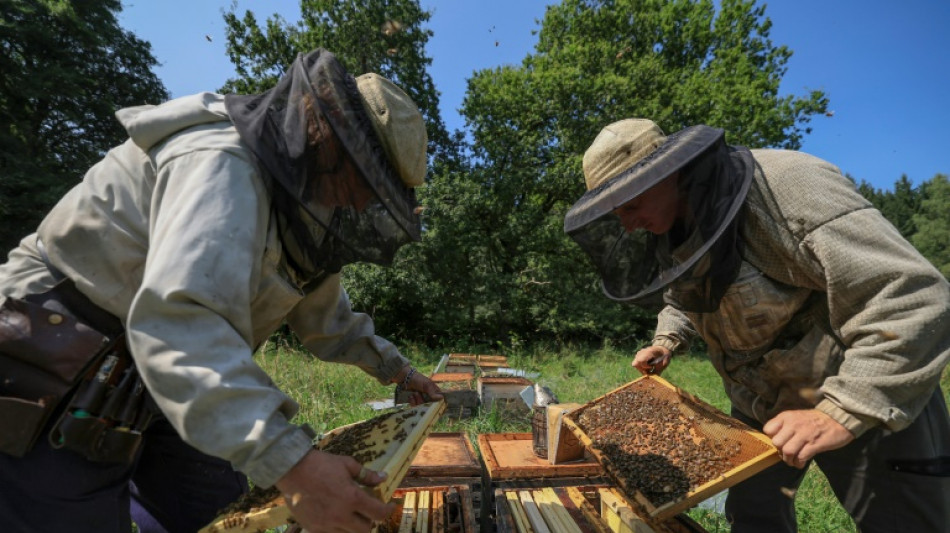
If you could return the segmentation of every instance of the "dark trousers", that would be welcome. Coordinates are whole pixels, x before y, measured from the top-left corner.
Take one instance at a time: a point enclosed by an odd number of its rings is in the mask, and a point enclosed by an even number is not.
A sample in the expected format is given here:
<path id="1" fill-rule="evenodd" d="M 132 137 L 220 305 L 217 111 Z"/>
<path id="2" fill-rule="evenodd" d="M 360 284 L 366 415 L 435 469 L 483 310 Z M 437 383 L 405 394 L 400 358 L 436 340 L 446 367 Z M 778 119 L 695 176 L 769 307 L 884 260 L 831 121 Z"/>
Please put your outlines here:
<path id="1" fill-rule="evenodd" d="M 154 421 L 145 434 L 144 444 L 134 464 L 93 463 L 72 452 L 52 449 L 44 438 L 22 459 L 0 454 L 0 530 L 12 533 L 32 533 L 61 531 L 99 533 L 130 533 L 133 519 L 141 533 L 192 533 L 211 522 L 218 512 L 247 491 L 247 480 L 225 461 L 206 455 L 185 444 L 165 420 Z"/>
<path id="2" fill-rule="evenodd" d="M 925 409 L 910 426 L 898 432 L 878 428 L 870 430 L 843 448 L 820 454 L 813 460 L 824 474 L 838 499 L 862 533 L 950 533 L 950 419 L 942 392 L 937 389 Z M 797 531 L 794 500 L 783 493 L 782 488 L 797 490 L 808 468 L 798 469 L 779 463 L 729 489 L 725 509 L 734 533 L 789 533 Z M 760 431 L 762 425 L 733 409 L 733 415 Z"/>

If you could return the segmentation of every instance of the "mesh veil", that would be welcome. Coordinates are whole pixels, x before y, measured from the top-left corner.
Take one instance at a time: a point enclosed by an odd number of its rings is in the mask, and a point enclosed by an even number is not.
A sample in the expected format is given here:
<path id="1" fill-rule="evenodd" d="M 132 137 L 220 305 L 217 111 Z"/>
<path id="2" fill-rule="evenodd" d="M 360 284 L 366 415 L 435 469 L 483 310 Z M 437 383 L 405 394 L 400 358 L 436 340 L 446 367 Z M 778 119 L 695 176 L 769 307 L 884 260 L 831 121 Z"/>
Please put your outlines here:
<path id="1" fill-rule="evenodd" d="M 328 272 L 337 272 L 346 264 L 361 261 L 390 265 L 397 250 L 406 243 L 419 240 L 421 228 L 414 189 L 405 186 L 386 156 L 363 105 L 354 79 L 330 52 L 319 49 L 305 55 L 299 55 L 275 87 L 259 95 L 228 95 L 225 100 L 228 111 L 242 139 L 272 179 L 271 192 L 287 261 L 304 281 Z"/>
<path id="2" fill-rule="evenodd" d="M 590 257 L 600 274 L 603 292 L 612 299 L 636 304 L 649 309 L 658 309 L 665 302 L 690 312 L 709 312 L 718 309 L 720 299 L 737 274 L 741 261 L 741 241 L 738 236 L 741 208 L 751 183 L 754 165 L 751 154 L 746 148 L 726 146 L 720 130 L 700 126 L 699 135 L 719 133 L 712 143 L 699 143 L 690 148 L 690 140 L 674 134 L 655 152 L 661 152 L 656 163 L 644 159 L 642 172 L 648 176 L 653 170 L 660 179 L 679 170 L 679 189 L 686 199 L 688 215 L 665 234 L 658 236 L 641 229 L 627 233 L 613 210 L 649 189 L 642 187 L 611 200 L 596 197 L 605 193 L 596 189 L 589 192 L 588 206 L 597 204 L 598 208 L 577 212 L 585 206 L 580 200 L 567 215 L 564 228 Z M 687 129 L 685 134 L 698 133 L 693 129 Z M 700 146 L 702 151 L 697 154 L 694 146 Z M 613 191 L 623 190 L 614 183 Z M 623 174 L 614 180 L 626 179 Z"/>

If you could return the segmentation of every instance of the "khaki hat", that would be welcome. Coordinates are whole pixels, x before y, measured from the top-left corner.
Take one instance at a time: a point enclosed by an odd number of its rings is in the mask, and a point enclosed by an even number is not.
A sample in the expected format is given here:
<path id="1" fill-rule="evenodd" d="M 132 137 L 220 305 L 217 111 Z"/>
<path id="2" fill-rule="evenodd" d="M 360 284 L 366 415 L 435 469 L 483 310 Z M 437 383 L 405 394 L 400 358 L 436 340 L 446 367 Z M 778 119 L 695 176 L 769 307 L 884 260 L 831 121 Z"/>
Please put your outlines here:
<path id="1" fill-rule="evenodd" d="M 406 186 L 415 187 L 423 185 L 427 166 L 427 135 L 423 118 L 416 105 L 404 91 L 387 79 L 375 73 L 367 73 L 356 78 L 358 89 L 365 108 L 370 116 L 372 125 L 383 146 L 389 160 Z"/>
<path id="2" fill-rule="evenodd" d="M 588 191 L 571 207 L 565 220 L 565 229 L 569 233 L 614 210 L 630 201 L 679 170 L 718 143 L 724 142 L 724 130 L 701 125 L 688 127 L 667 136 L 652 120 L 633 118 L 615 122 L 603 128 L 585 153 L 583 159 L 583 170 Z"/>
<path id="3" fill-rule="evenodd" d="M 664 144 L 667 138 L 660 128 L 651 120 L 634 118 L 619 121 L 609 125 L 602 130 L 585 153 L 583 159 L 583 168 L 587 189 L 592 190 L 636 164 Z"/>

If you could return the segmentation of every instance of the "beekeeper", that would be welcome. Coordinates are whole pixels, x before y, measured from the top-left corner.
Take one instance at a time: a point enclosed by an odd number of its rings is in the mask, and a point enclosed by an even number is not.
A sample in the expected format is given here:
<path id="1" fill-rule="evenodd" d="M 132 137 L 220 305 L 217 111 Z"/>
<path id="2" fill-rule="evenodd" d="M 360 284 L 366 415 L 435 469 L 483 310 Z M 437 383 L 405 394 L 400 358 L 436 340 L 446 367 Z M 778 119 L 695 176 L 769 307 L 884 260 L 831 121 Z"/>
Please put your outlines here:
<path id="1" fill-rule="evenodd" d="M 47 215 L 35 233 L 23 239 L 0 270 L 0 484 L 0 522 L 5 532 L 84 531 L 99 533 L 131 531 L 130 506 L 139 531 L 196 531 L 247 489 L 245 474 L 259 487 L 278 486 L 298 523 L 309 531 L 367 531 L 392 510 L 359 487 L 380 483 L 380 474 L 364 471 L 354 459 L 313 450 L 309 432 L 291 422 L 299 406 L 253 361 L 253 351 L 285 322 L 316 358 L 357 366 L 383 384 L 396 383 L 416 393 L 439 399 L 439 387 L 414 369 L 391 343 L 375 335 L 370 317 L 353 311 L 339 280 L 342 266 L 360 261 L 389 265 L 400 246 L 421 238 L 414 187 L 424 184 L 427 136 L 419 109 L 399 87 L 375 73 L 352 77 L 329 51 L 318 50 L 297 57 L 274 88 L 260 95 L 243 96 L 202 93 L 151 106 L 122 109 L 116 115 L 129 134 L 128 141 L 112 149 Z"/>
<path id="2" fill-rule="evenodd" d="M 730 489 L 725 510 L 733 531 L 795 532 L 795 504 L 780 488 L 796 490 L 812 460 L 822 469 L 840 501 L 862 531 L 950 531 L 950 421 L 938 381 L 950 357 L 950 284 L 855 188 L 835 166 L 805 153 L 780 150 L 752 150 L 726 144 L 723 130 L 701 125 L 686 128 L 668 136 L 651 120 L 627 119 L 605 126 L 582 158 L 587 191 L 566 214 L 565 230 L 594 261 L 606 297 L 659 310 L 653 343 L 637 353 L 632 364 L 645 373 L 664 371 L 674 354 L 687 349 L 692 338 L 701 338 L 732 402 L 732 415 L 769 435 L 785 461 Z"/>

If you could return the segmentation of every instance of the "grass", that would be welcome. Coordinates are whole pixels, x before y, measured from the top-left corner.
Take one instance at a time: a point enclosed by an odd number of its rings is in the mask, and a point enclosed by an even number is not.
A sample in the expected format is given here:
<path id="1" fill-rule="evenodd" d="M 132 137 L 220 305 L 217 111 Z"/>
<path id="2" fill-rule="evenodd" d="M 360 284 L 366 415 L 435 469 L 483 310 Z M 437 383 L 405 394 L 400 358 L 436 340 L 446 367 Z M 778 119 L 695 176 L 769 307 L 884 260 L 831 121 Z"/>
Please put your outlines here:
<path id="1" fill-rule="evenodd" d="M 280 387 L 301 405 L 296 422 L 309 424 L 319 432 L 372 417 L 378 414 L 365 402 L 393 397 L 393 386 L 384 386 L 354 367 L 321 362 L 286 344 L 268 343 L 256 356 L 258 363 Z M 510 367 L 540 374 L 535 381 L 550 388 L 561 402 L 586 403 L 638 377 L 639 373 L 629 365 L 635 351 L 607 347 L 596 350 L 578 347 L 556 350 L 534 347 L 505 353 Z M 841 507 L 820 470 L 811 467 L 795 497 L 799 530 L 804 533 L 855 532 L 856 528 L 848 515 Z M 729 405 L 719 377 L 703 354 L 689 354 L 677 357 L 662 377 L 721 410 L 728 412 Z M 509 412 L 489 411 L 467 419 L 442 418 L 433 430 L 443 432 L 465 432 L 476 447 L 478 433 L 531 432 L 531 414 L 520 416 Z M 686 512 L 711 533 L 729 532 L 729 527 L 725 517 L 714 510 L 698 507 Z M 409 346 L 402 349 L 420 371 L 430 375 L 444 352 Z M 950 367 L 942 375 L 941 386 L 950 403 Z M 500 353 L 493 350 L 478 353 Z"/>

